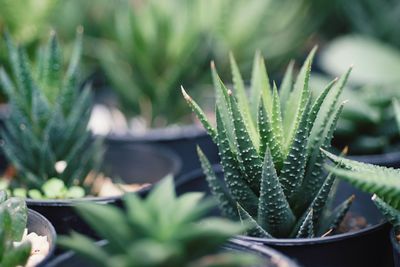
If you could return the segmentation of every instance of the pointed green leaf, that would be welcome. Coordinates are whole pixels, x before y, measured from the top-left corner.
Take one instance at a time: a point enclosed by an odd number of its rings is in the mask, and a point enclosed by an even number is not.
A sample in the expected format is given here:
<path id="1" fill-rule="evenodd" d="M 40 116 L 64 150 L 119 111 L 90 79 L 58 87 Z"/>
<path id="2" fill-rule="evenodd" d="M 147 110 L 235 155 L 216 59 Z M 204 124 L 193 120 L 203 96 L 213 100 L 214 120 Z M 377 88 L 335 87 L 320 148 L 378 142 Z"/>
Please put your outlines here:
<path id="1" fill-rule="evenodd" d="M 378 208 L 384 216 L 393 226 L 396 230 L 400 229 L 400 210 L 394 208 L 386 203 L 376 195 L 373 195 L 372 199 Z"/>
<path id="2" fill-rule="evenodd" d="M 238 160 L 240 168 L 241 169 L 253 192 L 259 192 L 261 175 L 262 171 L 262 160 L 259 155 L 251 139 L 248 131 L 235 99 L 231 93 L 229 96 L 232 111 L 231 115 L 233 119 L 235 135 L 238 153 Z"/>
<path id="3" fill-rule="evenodd" d="M 249 102 L 248 102 L 245 88 L 243 80 L 236 62 L 232 54 L 230 52 L 230 58 L 232 73 L 234 89 L 236 93 L 238 104 L 242 113 L 243 117 L 245 121 L 251 136 L 255 136 L 257 135 L 257 131 L 255 123 L 256 122 L 252 117 L 250 111 Z M 256 142 L 257 138 L 252 138 L 253 142 Z M 254 145 L 258 146 L 257 144 Z"/>
<path id="4" fill-rule="evenodd" d="M 335 110 L 330 119 L 324 127 L 323 131 L 321 134 L 320 142 L 318 145 L 318 150 L 312 150 L 309 159 L 308 157 L 307 165 L 301 191 L 302 193 L 299 197 L 306 206 L 312 201 L 312 199 L 318 192 L 325 180 L 325 175 L 323 171 L 323 165 L 326 157 L 325 156 L 321 149 L 326 149 L 330 147 L 333 134 L 336 128 L 336 125 L 342 110 L 343 110 L 343 103 Z"/>
<path id="5" fill-rule="evenodd" d="M 301 224 L 299 229 L 296 235 L 296 238 L 310 238 L 314 237 L 314 233 L 313 216 L 313 211 L 312 209 L 308 211 L 308 212 Z"/>
<path id="6" fill-rule="evenodd" d="M 259 109 L 258 122 L 258 126 L 260 138 L 260 146 L 259 153 L 261 157 L 264 157 L 266 148 L 269 146 L 271 153 L 275 166 L 279 169 L 281 168 L 283 161 L 283 154 L 281 150 L 281 143 L 279 143 L 272 128 L 272 124 L 270 121 L 269 116 L 265 108 L 263 103 L 261 101 Z"/>
<path id="7" fill-rule="evenodd" d="M 218 110 L 217 110 L 216 114 L 217 120 L 217 124 L 218 138 L 217 142 L 218 148 L 220 152 L 221 162 L 224 172 L 224 179 L 227 186 L 231 194 L 235 201 L 240 203 L 252 216 L 256 216 L 257 212 L 258 199 L 256 195 L 258 191 L 253 192 L 244 178 L 243 180 L 243 175 L 240 169 L 238 160 L 236 155 L 231 151 L 227 137 L 226 129 L 222 126 L 222 119 Z"/>
<path id="8" fill-rule="evenodd" d="M 297 192 L 299 191 L 300 187 L 303 182 L 304 174 L 306 163 L 306 146 L 308 135 L 308 114 L 310 106 L 310 101 L 309 101 L 306 108 L 303 112 L 300 122 L 295 135 L 287 157 L 284 161 L 282 169 L 279 178 L 281 184 L 286 197 L 291 205 L 292 206 Z"/>
<path id="9" fill-rule="evenodd" d="M 206 129 L 207 133 L 211 136 L 215 143 L 216 141 L 216 130 L 211 125 L 207 118 L 207 117 L 203 111 L 198 105 L 186 92 L 182 86 L 181 89 L 181 90 L 184 97 L 186 101 L 196 115 L 199 120 L 202 124 L 205 129 Z"/>
<path id="10" fill-rule="evenodd" d="M 261 182 L 260 195 L 258 209 L 258 216 L 257 220 L 261 227 L 276 237 L 286 237 L 290 232 L 294 224 L 296 219 L 290 208 L 279 182 L 270 153 L 269 148 L 266 149 Z"/>
<path id="11" fill-rule="evenodd" d="M 288 66 L 285 72 L 281 85 L 279 89 L 280 95 L 281 104 L 282 112 L 285 113 L 287 102 L 292 91 L 293 87 L 293 75 L 294 61 L 291 61 Z"/>
<path id="12" fill-rule="evenodd" d="M 235 202 L 229 193 L 228 194 L 219 180 L 216 176 L 208 160 L 202 151 L 198 146 L 197 148 L 197 152 L 201 162 L 202 168 L 212 194 L 217 199 L 219 207 L 223 215 L 234 220 L 239 218 L 238 215 L 236 206 Z"/>
<path id="13" fill-rule="evenodd" d="M 248 212 L 241 207 L 239 203 L 237 206 L 239 213 L 240 219 L 244 225 L 248 226 L 247 235 L 256 237 L 265 238 L 272 238 L 272 235 L 270 234 L 266 231 L 257 223 L 255 219 L 250 216 Z"/>
<path id="14" fill-rule="evenodd" d="M 311 69 L 312 62 L 316 49 L 315 47 L 310 53 L 307 58 L 302 67 L 294 85 L 294 88 L 290 95 L 287 103 L 283 120 L 283 127 L 285 135 L 284 139 L 285 141 L 285 151 L 289 151 L 288 150 L 291 144 L 301 119 L 302 115 L 307 103 L 310 96 L 309 80 Z"/>
<path id="15" fill-rule="evenodd" d="M 354 200 L 354 195 L 352 195 L 345 201 L 337 207 L 331 212 L 330 216 L 321 220 L 320 225 L 318 232 L 319 235 L 322 235 L 328 232 L 328 231 L 332 231 L 336 229 L 340 224 L 350 208 L 352 203 Z"/>

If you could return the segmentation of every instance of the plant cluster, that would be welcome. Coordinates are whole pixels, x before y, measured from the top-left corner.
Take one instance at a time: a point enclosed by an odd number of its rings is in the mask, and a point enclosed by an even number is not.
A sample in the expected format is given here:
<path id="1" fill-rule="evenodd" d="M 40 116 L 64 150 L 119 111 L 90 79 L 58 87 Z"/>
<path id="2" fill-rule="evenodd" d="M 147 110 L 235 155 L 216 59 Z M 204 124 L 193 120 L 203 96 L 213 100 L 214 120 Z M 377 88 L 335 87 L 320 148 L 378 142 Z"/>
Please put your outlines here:
<path id="1" fill-rule="evenodd" d="M 78 66 L 81 50 L 82 29 L 78 29 L 77 37 L 73 54 L 69 65 L 64 74 L 61 56 L 61 50 L 54 33 L 50 38 L 47 45 L 39 50 L 37 63 L 35 67 L 30 66 L 24 49 L 14 44 L 10 37 L 6 35 L 5 41 L 7 45 L 9 58 L 13 74 L 12 79 L 4 70 L 0 70 L 0 86 L 9 99 L 10 112 L 1 134 L 2 138 L 2 148 L 6 156 L 17 172 L 15 182 L 11 187 L 20 187 L 39 190 L 45 195 L 44 184 L 50 179 L 55 177 L 61 180 L 67 188 L 74 186 L 84 187 L 83 182 L 91 171 L 96 171 L 103 154 L 100 141 L 93 141 L 87 127 L 91 111 L 91 95 L 89 87 L 85 87 L 81 93 L 78 78 Z"/>
<path id="2" fill-rule="evenodd" d="M 96 232 L 100 236 L 108 240 L 107 244 L 103 247 L 98 246 L 90 239 L 78 233 L 73 233 L 68 237 L 60 237 L 59 242 L 62 246 L 70 248 L 93 262 L 97 266 L 135 266 L 145 267 L 177 266 L 198 267 L 227 266 L 231 267 L 250 266 L 259 266 L 260 260 L 255 255 L 237 252 L 221 252 L 221 248 L 233 234 L 237 234 L 245 229 L 242 225 L 228 221 L 224 219 L 211 217 L 203 218 L 213 205 L 212 201 L 202 200 L 204 193 L 187 193 L 179 197 L 175 195 L 172 177 L 168 177 L 155 187 L 146 199 L 142 199 L 133 193 L 124 195 L 125 213 L 116 207 L 89 203 L 80 203 L 76 208 L 79 213 Z"/>
<path id="3" fill-rule="evenodd" d="M 13 242 L 18 242 L 22 239 L 27 223 L 27 208 L 24 200 L 16 197 L 8 198 L 6 191 L 0 191 L 0 266 L 5 267 L 10 267 L 23 266 L 26 264 L 31 253 L 31 246 L 30 242 L 24 242 L 16 246 Z"/>
<path id="4" fill-rule="evenodd" d="M 6 30 L 10 32 L 14 38 L 28 47 L 30 52 L 31 52 L 43 35 L 42 33 L 50 23 L 50 17 L 58 1 L 46 0 L 1 0 L 0 3 L 1 8 L 0 11 L 0 33 L 3 34 Z M 6 48 L 3 42 L 0 42 L 0 64 L 9 67 L 7 64 L 7 59 Z"/>
<path id="5" fill-rule="evenodd" d="M 256 49 L 261 49 L 271 62 L 270 66 L 276 70 L 297 51 L 314 28 L 307 16 L 309 8 L 305 1 L 269 0 L 234 1 L 230 0 L 194 1 L 133 1 L 121 0 L 111 6 L 104 0 L 92 6 L 91 1 L 72 0 L 61 6 L 60 13 L 73 22 L 67 24 L 54 21 L 61 32 L 70 32 L 71 25 L 82 24 L 89 30 L 85 51 L 90 62 L 97 61 L 118 97 L 120 108 L 129 120 L 136 116 L 145 127 L 164 127 L 171 124 L 191 122 L 184 101 L 177 101 L 179 92 L 175 89 L 182 84 L 192 89 L 191 92 L 198 97 L 207 97 L 206 89 L 210 89 L 207 65 L 212 56 L 228 69 L 229 63 L 227 51 L 231 50 L 236 54 L 246 72 L 250 72 L 252 55 Z"/>
<path id="6" fill-rule="evenodd" d="M 177 100 L 180 92 L 175 89 L 181 84 L 201 84 L 204 77 L 204 71 L 209 60 L 207 41 L 199 18 L 197 14 L 207 4 L 202 1 L 157 1 L 153 0 L 138 3 L 136 7 L 129 1 L 120 1 L 114 8 L 111 14 L 113 18 L 112 29 L 103 34 L 101 39 L 92 39 L 97 45 L 94 54 L 112 85 L 113 90 L 118 94 L 122 110 L 128 117 L 139 116 L 144 119 L 147 127 L 162 127 L 180 120 L 185 116 L 185 103 Z"/>
<path id="7" fill-rule="evenodd" d="M 349 74 L 350 70 L 339 79 L 331 82 L 312 103 L 309 82 L 314 49 L 309 56 L 302 67 L 295 82 L 293 82 L 293 65 L 289 66 L 278 93 L 278 89 L 275 83 L 271 87 L 262 56 L 256 53 L 250 88 L 247 93 L 243 80 L 233 57 L 231 59 L 234 93 L 226 88 L 213 66 L 212 71 L 215 86 L 216 106 L 216 129 L 210 124 L 200 107 L 182 90 L 185 98 L 219 148 L 224 175 L 224 181 L 219 181 L 207 160 L 199 148 L 199 156 L 211 190 L 218 200 L 223 213 L 230 218 L 250 221 L 253 227 L 247 234 L 260 237 L 307 237 L 320 236 L 336 228 L 351 204 L 353 197 L 349 198 L 332 212 L 330 198 L 335 177 L 324 172 L 323 167 L 325 156 L 320 149 L 328 149 L 339 116 L 343 106 L 338 100 Z"/>
<path id="8" fill-rule="evenodd" d="M 399 141 L 398 131 L 395 125 L 395 114 L 391 103 L 393 99 L 399 99 L 400 95 L 397 84 L 399 80 L 398 74 L 400 70 L 400 53 L 393 47 L 384 44 L 370 38 L 359 36 L 343 36 L 332 41 L 321 54 L 320 61 L 321 68 L 332 76 L 339 75 L 344 69 L 342 63 L 354 64 L 355 71 L 349 80 L 349 88 L 345 90 L 342 98 L 349 100 L 349 105 L 345 106 L 338 123 L 338 127 L 335 133 L 334 145 L 340 147 L 349 146 L 349 154 L 376 154 L 396 151 L 399 147 Z M 318 84 L 322 81 L 314 81 L 314 84 Z M 368 55 L 368 61 L 364 55 Z M 326 84 L 329 79 L 325 78 Z"/>
<path id="9" fill-rule="evenodd" d="M 378 208 L 392 225 L 397 233 L 400 231 L 400 170 L 363 163 L 336 156 L 335 155 L 325 151 L 325 154 L 337 165 L 334 167 L 327 165 L 328 170 L 339 177 L 364 191 L 374 194 L 372 199 Z"/>
<path id="10" fill-rule="evenodd" d="M 326 15 L 320 29 L 320 33 L 329 37 L 336 36 L 341 34 L 354 33 L 372 37 L 397 47 L 400 47 L 400 39 L 399 30 L 397 26 L 400 6 L 399 2 L 395 0 L 385 0 L 381 1 L 367 0 L 355 0 L 351 1 L 341 0 L 330 1 L 330 3 L 326 3 L 316 0 L 309 0 L 313 9 L 313 16 L 318 16 L 322 13 Z"/>

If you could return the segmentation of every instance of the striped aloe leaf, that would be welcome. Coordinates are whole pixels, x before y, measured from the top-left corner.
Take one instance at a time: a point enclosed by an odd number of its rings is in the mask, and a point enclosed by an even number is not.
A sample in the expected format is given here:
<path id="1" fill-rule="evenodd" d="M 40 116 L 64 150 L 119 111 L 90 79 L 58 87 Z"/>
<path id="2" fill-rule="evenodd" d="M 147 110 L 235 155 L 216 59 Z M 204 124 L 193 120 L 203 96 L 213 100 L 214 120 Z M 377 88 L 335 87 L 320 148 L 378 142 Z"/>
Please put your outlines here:
<path id="1" fill-rule="evenodd" d="M 350 70 L 341 78 L 330 83 L 316 100 L 312 100 L 308 82 L 310 77 L 312 61 L 315 53 L 315 48 L 310 54 L 300 71 L 298 76 L 294 79 L 293 63 L 289 66 L 279 90 L 275 83 L 270 84 L 264 61 L 258 52 L 255 57 L 250 87 L 246 87 L 235 60 L 231 55 L 233 83 L 232 91 L 226 87 L 219 77 L 214 64 L 212 66 L 216 98 L 216 128 L 211 124 L 195 101 L 183 91 L 186 100 L 219 148 L 224 175 L 224 184 L 217 183 L 217 179 L 203 153 L 199 150 L 199 156 L 212 192 L 220 202 L 220 207 L 225 214 L 231 214 L 236 201 L 236 212 L 233 217 L 238 217 L 254 227 L 247 234 L 262 237 L 297 237 L 301 238 L 319 236 L 336 228 L 351 204 L 350 200 L 339 206 L 335 212 L 327 210 L 336 178 L 323 172 L 326 155 L 321 150 L 329 147 L 336 124 L 343 105 L 338 99 L 342 91 Z"/>

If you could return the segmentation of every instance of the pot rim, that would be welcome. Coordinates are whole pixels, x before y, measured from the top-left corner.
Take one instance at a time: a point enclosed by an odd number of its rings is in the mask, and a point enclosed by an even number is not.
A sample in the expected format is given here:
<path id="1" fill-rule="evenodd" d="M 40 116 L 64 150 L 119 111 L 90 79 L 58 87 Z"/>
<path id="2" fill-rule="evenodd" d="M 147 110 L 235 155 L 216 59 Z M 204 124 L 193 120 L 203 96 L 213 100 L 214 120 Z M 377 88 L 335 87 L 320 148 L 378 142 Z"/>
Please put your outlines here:
<path id="1" fill-rule="evenodd" d="M 95 135 L 95 137 L 104 137 L 107 142 L 125 143 L 134 142 L 144 142 L 167 141 L 174 141 L 182 139 L 191 139 L 200 137 L 207 136 L 207 133 L 201 125 L 195 124 L 194 123 L 187 125 L 177 125 L 169 126 L 161 128 L 150 129 L 144 133 L 135 135 L 130 133 L 122 134 L 120 135 L 111 133 L 104 136 L 99 135 Z"/>
<path id="2" fill-rule="evenodd" d="M 366 235 L 380 230 L 389 224 L 385 221 L 374 225 L 368 226 L 365 228 L 360 230 L 338 234 L 330 236 L 323 237 L 305 238 L 280 238 L 282 239 L 274 238 L 262 238 L 239 235 L 238 238 L 244 240 L 257 243 L 269 245 L 280 246 L 291 246 L 314 245 L 337 242 L 350 239 L 357 238 L 360 236 Z"/>
<path id="3" fill-rule="evenodd" d="M 274 238 L 263 238 L 253 237 L 242 235 L 238 235 L 237 238 L 251 242 L 255 242 L 261 244 L 273 245 L 280 246 L 293 246 L 308 245 L 321 244 L 331 242 L 338 242 L 346 239 L 355 238 L 377 231 L 381 230 L 383 228 L 388 226 L 390 224 L 383 218 L 381 223 L 370 225 L 363 229 L 355 231 L 338 234 L 331 236 L 322 237 L 306 238 L 280 238 L 282 239 Z M 200 175 L 204 176 L 202 169 L 197 169 L 180 177 L 176 183 L 176 188 L 183 184 L 192 180 L 196 178 Z M 222 171 L 222 166 L 218 164 L 212 166 L 213 170 L 217 173 Z"/>
<path id="4" fill-rule="evenodd" d="M 298 264 L 297 264 L 291 259 L 287 256 L 269 247 L 259 245 L 253 242 L 246 241 L 242 239 L 235 238 L 231 238 L 226 245 L 222 246 L 225 248 L 231 248 L 240 250 L 244 248 L 248 250 L 250 252 L 255 252 L 261 256 L 271 258 L 273 262 L 280 262 L 284 261 L 287 265 L 284 266 L 291 267 L 298 267 Z M 275 266 L 279 266 L 281 265 L 277 265 Z"/>
<path id="5" fill-rule="evenodd" d="M 37 217 L 42 223 L 47 225 L 50 232 L 50 236 L 52 239 L 50 244 L 48 253 L 47 254 L 38 264 L 38 266 L 39 266 L 44 263 L 49 261 L 49 259 L 53 256 L 55 249 L 56 245 L 57 235 L 54 227 L 48 219 L 38 212 L 28 208 L 28 217 Z M 29 232 L 29 227 L 28 230 Z"/>
<path id="6" fill-rule="evenodd" d="M 390 239 L 393 247 L 400 255 L 400 244 L 398 240 L 397 242 L 396 235 L 395 231 L 393 226 L 390 232 Z"/>
<path id="7" fill-rule="evenodd" d="M 131 143 L 133 142 L 122 140 L 124 141 L 119 141 L 115 142 L 113 141 L 107 144 L 107 142 L 105 145 L 106 147 L 111 145 L 116 147 L 121 146 L 123 149 L 142 148 L 146 149 L 152 153 L 161 156 L 171 162 L 171 173 L 174 177 L 175 176 L 180 173 L 180 172 L 182 168 L 182 160 L 177 153 L 166 147 L 164 147 L 158 144 L 136 143 Z"/>

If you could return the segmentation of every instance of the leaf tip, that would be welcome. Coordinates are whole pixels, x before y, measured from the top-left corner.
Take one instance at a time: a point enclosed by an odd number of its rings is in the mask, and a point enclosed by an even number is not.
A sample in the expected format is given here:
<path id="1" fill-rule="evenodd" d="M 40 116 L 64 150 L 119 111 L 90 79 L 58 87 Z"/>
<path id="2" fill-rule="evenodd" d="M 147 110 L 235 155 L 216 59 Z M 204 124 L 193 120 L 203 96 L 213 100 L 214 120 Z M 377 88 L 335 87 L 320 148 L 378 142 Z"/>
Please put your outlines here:
<path id="1" fill-rule="evenodd" d="M 182 85 L 181 86 L 181 90 L 182 94 L 185 99 L 185 100 L 190 101 L 192 101 L 192 99 L 187 93 Z"/>

